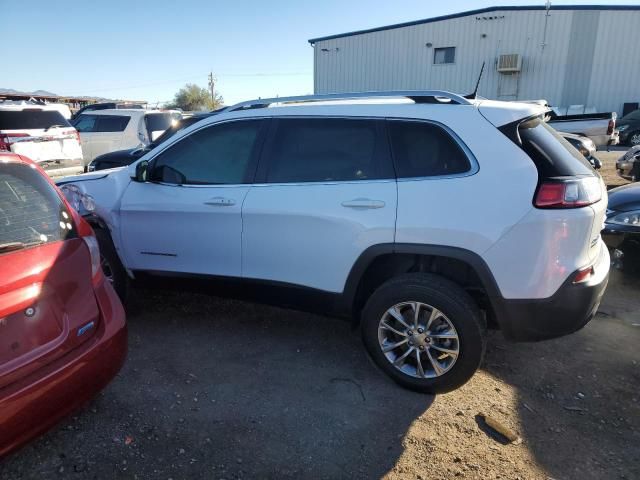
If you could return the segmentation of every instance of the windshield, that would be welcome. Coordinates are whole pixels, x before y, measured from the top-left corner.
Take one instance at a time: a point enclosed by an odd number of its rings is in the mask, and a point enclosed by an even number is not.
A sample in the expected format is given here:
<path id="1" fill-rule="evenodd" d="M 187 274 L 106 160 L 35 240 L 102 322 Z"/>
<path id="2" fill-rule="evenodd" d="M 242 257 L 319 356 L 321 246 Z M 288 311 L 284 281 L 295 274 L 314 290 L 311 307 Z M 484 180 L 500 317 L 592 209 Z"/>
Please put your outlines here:
<path id="1" fill-rule="evenodd" d="M 25 164 L 9 162 L 3 165 L 0 174 L 0 253 L 25 247 L 31 245 L 52 242 L 65 239 L 72 235 L 72 223 L 71 218 L 57 192 L 39 172 Z"/>
<path id="2" fill-rule="evenodd" d="M 18 130 L 41 129 L 46 129 L 56 125 L 64 127 L 71 127 L 70 123 L 64 118 L 60 112 L 53 110 L 31 109 L 8 111 L 0 111 L 0 130 Z"/>

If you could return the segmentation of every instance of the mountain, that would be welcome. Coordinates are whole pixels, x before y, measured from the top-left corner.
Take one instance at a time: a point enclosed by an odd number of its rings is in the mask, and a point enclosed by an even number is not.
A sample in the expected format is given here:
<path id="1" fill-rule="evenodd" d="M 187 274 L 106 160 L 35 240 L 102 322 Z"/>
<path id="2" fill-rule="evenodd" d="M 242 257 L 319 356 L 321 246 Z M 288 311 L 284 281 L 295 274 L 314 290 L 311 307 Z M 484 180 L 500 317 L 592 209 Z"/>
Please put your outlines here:
<path id="1" fill-rule="evenodd" d="M 19 91 L 14 89 L 6 88 L 0 88 L 0 94 L 22 94 L 29 95 L 52 96 L 57 96 L 57 94 L 44 90 L 37 90 L 33 92 L 27 92 Z"/>

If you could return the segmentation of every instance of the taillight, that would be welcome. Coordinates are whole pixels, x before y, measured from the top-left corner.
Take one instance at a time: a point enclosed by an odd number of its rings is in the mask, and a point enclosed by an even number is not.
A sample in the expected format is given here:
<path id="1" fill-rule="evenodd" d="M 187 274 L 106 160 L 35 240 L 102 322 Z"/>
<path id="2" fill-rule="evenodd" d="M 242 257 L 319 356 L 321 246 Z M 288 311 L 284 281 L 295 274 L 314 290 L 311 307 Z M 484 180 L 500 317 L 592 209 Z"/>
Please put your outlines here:
<path id="1" fill-rule="evenodd" d="M 574 284 L 583 283 L 588 281 L 595 272 L 593 266 L 589 266 L 578 271 L 575 275 L 573 281 Z"/>
<path id="2" fill-rule="evenodd" d="M 76 129 L 72 129 L 74 130 L 71 130 L 63 132 L 64 135 L 74 135 L 77 141 L 80 142 L 80 137 L 79 133 Z"/>
<path id="3" fill-rule="evenodd" d="M 602 194 L 602 189 L 599 177 L 588 177 L 588 178 L 554 181 L 544 181 L 539 187 L 534 200 L 534 205 L 538 208 L 578 208 L 590 205 L 600 201 Z"/>
<path id="4" fill-rule="evenodd" d="M 100 283 L 103 279 L 103 276 L 101 267 L 99 246 L 96 238 L 92 233 L 91 235 L 82 237 L 86 244 L 89 250 L 91 259 L 91 273 L 93 284 L 96 285 Z"/>
<path id="5" fill-rule="evenodd" d="M 613 134 L 615 127 L 615 121 L 614 119 L 610 119 L 608 123 L 607 135 L 609 135 Z"/>
<path id="6" fill-rule="evenodd" d="M 25 133 L 11 133 L 9 134 L 0 134 L 0 151 L 10 151 L 10 147 L 12 143 L 10 138 L 15 138 L 20 137 L 22 138 L 31 136 Z"/>
<path id="7" fill-rule="evenodd" d="M 70 208 L 69 212 L 73 218 L 76 228 L 78 234 L 83 240 L 87 246 L 90 254 L 91 270 L 91 274 L 93 285 L 98 285 L 102 282 L 104 278 L 101 265 L 99 246 L 93 230 L 87 221 L 83 218 L 74 210 Z"/>

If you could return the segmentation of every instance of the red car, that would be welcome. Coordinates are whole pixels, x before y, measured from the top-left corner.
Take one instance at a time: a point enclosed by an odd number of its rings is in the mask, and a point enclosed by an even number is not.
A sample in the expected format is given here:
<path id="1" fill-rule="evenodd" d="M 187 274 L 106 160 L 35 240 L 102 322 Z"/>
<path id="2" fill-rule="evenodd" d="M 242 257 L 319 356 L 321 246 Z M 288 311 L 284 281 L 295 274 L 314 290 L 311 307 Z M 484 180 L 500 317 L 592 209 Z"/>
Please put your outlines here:
<path id="1" fill-rule="evenodd" d="M 98 245 L 91 227 L 69 206 L 64 197 L 41 169 L 28 159 L 14 154 L 0 154 L 0 458 L 47 430 L 65 416 L 97 394 L 119 371 L 126 357 L 127 333 L 123 308 L 113 289 L 102 274 Z"/>

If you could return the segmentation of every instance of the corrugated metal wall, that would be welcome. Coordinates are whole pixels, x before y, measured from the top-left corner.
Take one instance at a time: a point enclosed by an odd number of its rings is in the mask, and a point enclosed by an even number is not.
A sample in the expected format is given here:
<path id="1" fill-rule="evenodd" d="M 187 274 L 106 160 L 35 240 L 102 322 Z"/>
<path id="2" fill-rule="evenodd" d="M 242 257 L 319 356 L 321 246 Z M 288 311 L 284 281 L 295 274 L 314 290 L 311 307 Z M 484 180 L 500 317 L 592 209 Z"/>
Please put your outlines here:
<path id="1" fill-rule="evenodd" d="M 544 10 L 486 12 L 481 14 L 319 41 L 315 44 L 314 77 L 316 93 L 404 89 L 443 89 L 465 93 L 473 89 L 483 61 L 487 64 L 478 93 L 488 98 L 511 100 L 518 99 L 546 99 L 553 105 L 582 103 L 602 111 L 622 111 L 622 102 L 639 102 L 640 96 L 640 11 L 589 11 L 593 14 L 587 18 L 578 10 L 551 10 L 548 17 Z M 497 55 L 517 53 L 523 56 L 522 72 L 517 75 L 506 75 L 496 72 Z M 433 65 L 434 48 L 456 46 L 455 65 Z M 569 58 L 570 52 L 586 55 L 593 51 L 593 61 Z M 570 88 L 575 82 L 585 94 L 578 94 Z M 576 22 L 585 22 L 585 28 L 573 23 L 575 15 Z M 588 42 L 587 36 L 596 36 L 595 42 Z M 591 70 L 590 78 L 585 79 L 585 70 Z M 545 40 L 545 20 L 548 21 Z"/>

